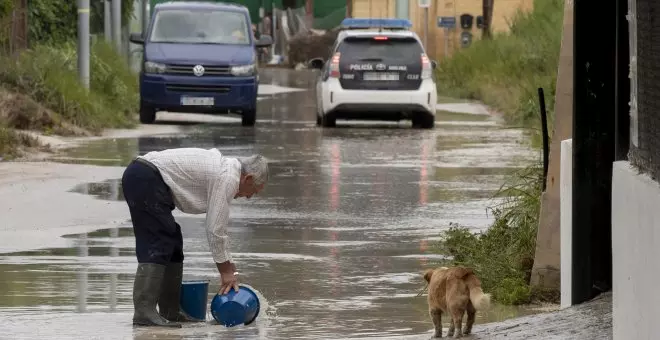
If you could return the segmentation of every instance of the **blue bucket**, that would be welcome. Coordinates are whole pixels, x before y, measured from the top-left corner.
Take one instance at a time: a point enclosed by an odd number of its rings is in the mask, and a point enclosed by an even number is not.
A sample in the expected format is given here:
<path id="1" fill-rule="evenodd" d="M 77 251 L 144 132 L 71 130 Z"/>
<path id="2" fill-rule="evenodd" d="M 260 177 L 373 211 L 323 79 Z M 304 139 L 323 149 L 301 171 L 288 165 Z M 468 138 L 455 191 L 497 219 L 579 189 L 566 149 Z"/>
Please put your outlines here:
<path id="1" fill-rule="evenodd" d="M 183 281 L 181 289 L 180 300 L 181 309 L 190 316 L 199 320 L 206 320 L 206 316 L 208 296 L 209 281 Z"/>
<path id="2" fill-rule="evenodd" d="M 257 318 L 260 310 L 260 305 L 259 298 L 253 290 L 240 284 L 238 293 L 232 288 L 229 293 L 222 295 L 216 294 L 211 303 L 211 313 L 213 317 L 218 323 L 228 327 L 232 327 L 240 324 L 249 325 Z"/>

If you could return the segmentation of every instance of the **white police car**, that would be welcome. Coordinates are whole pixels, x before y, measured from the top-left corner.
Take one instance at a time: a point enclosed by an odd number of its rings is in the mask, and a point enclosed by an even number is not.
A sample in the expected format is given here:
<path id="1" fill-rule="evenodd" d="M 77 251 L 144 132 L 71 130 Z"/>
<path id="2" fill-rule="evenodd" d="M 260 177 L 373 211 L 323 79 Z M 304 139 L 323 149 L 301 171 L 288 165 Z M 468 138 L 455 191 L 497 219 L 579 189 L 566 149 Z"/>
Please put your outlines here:
<path id="1" fill-rule="evenodd" d="M 332 54 L 328 60 L 317 58 L 308 61 L 309 67 L 322 70 L 316 85 L 317 101 L 317 124 L 326 127 L 335 127 L 337 119 L 378 120 L 397 121 L 411 119 L 415 128 L 433 128 L 435 120 L 437 95 L 433 71 L 436 66 L 436 62 L 428 58 L 417 34 L 408 29 L 412 26 L 409 20 L 401 19 L 368 19 L 346 18 L 342 23 L 343 30 L 339 34 L 332 49 Z"/>

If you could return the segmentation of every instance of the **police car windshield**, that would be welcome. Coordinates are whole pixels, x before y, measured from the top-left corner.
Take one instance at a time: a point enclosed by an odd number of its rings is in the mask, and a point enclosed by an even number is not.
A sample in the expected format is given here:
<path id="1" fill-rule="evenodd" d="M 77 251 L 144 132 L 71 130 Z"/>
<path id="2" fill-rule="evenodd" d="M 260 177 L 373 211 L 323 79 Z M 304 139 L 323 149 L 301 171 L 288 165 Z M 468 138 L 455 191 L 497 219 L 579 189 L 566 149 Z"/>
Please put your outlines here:
<path id="1" fill-rule="evenodd" d="M 216 44 L 227 44 L 250 45 L 250 30 L 246 16 L 242 13 L 238 12 L 215 10 L 199 10 L 172 9 L 157 11 L 150 37 L 150 42 L 161 43 Z"/>
<path id="2" fill-rule="evenodd" d="M 423 51 L 420 45 L 415 39 L 407 38 L 388 38 L 385 40 L 377 40 L 372 36 L 367 38 L 348 38 L 341 43 L 338 49 L 341 53 L 342 59 L 346 58 L 357 61 L 377 61 L 400 62 L 421 61 L 420 56 Z"/>

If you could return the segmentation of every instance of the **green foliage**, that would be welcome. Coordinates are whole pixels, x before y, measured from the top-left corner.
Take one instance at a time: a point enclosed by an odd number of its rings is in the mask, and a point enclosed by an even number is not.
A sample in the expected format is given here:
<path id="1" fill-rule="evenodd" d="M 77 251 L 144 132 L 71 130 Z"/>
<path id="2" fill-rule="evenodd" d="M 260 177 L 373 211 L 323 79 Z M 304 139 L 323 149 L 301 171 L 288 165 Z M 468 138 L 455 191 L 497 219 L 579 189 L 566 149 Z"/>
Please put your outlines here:
<path id="1" fill-rule="evenodd" d="M 540 199 L 542 172 L 542 167 L 535 165 L 519 171 L 512 175 L 509 181 L 501 187 L 496 196 L 503 199 L 503 202 L 491 208 L 495 221 L 491 227 L 482 233 L 474 234 L 467 228 L 453 224 L 443 235 L 443 240 L 440 244 L 440 250 L 443 254 L 452 256 L 453 265 L 462 265 L 474 268 L 481 279 L 485 291 L 491 292 L 495 300 L 504 304 L 522 304 L 530 302 L 532 298 L 532 291 L 528 284 L 534 259 L 538 215 L 540 208 Z"/>
<path id="2" fill-rule="evenodd" d="M 539 115 L 537 88 L 543 87 L 546 95 L 546 102 L 549 116 L 553 117 L 555 87 L 561 41 L 564 0 L 535 0 L 533 11 L 526 13 L 518 12 L 511 22 L 510 32 L 495 34 L 491 40 L 479 40 L 474 42 L 471 47 L 458 52 L 450 58 L 439 63 L 437 71 L 439 93 L 448 96 L 479 100 L 503 113 L 510 124 L 538 127 Z"/>
<path id="3" fill-rule="evenodd" d="M 14 4 L 13 0 L 0 0 L 0 18 L 3 18 L 9 14 L 14 7 Z"/>
<path id="4" fill-rule="evenodd" d="M 134 121 L 133 114 L 137 111 L 138 95 L 137 75 L 131 73 L 124 59 L 104 42 L 97 42 L 92 47 L 90 90 L 85 89 L 78 80 L 76 49 L 75 44 L 68 42 L 57 45 L 39 45 L 32 49 L 25 51 L 16 59 L 7 58 L 1 61 L 10 66 L 0 70 L 0 81 L 13 90 L 25 94 L 52 111 L 64 121 L 94 131 L 107 127 L 130 127 Z"/>
<path id="5" fill-rule="evenodd" d="M 76 38 L 77 34 L 77 5 L 76 1 L 48 0 L 28 1 L 29 42 L 34 43 L 60 43 Z M 103 32 L 104 8 L 103 1 L 90 1 L 90 29 L 92 34 Z M 122 24 L 127 24 L 132 16 L 134 0 L 122 0 Z"/>

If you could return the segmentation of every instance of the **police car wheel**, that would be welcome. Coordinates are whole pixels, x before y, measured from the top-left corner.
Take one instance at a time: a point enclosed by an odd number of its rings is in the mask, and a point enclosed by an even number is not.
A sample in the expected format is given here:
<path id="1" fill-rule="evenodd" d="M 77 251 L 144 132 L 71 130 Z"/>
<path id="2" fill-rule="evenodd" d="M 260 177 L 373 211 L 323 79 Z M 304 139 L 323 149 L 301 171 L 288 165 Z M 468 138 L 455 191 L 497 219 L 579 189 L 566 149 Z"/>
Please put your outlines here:
<path id="1" fill-rule="evenodd" d="M 334 115 L 332 114 L 327 114 L 322 117 L 322 126 L 325 127 L 335 127 L 336 125 L 336 119 Z"/>
<path id="2" fill-rule="evenodd" d="M 434 128 L 435 121 L 435 117 L 429 113 L 421 112 L 417 113 L 413 116 L 412 121 L 413 128 L 431 129 Z"/>

